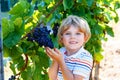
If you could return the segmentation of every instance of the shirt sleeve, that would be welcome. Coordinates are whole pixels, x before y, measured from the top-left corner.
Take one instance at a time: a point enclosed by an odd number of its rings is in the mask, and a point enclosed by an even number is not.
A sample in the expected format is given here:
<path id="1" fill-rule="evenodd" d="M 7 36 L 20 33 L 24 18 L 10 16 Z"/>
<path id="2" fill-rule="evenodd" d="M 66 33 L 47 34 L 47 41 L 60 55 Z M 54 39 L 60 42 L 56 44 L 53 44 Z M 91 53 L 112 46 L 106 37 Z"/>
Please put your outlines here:
<path id="1" fill-rule="evenodd" d="M 93 60 L 92 55 L 89 54 L 89 55 L 85 53 L 82 53 L 80 57 L 79 55 L 79 58 L 77 58 L 75 66 L 73 70 L 73 74 L 81 75 L 82 76 L 86 78 L 86 79 L 89 78 L 92 68 L 93 64 Z"/>

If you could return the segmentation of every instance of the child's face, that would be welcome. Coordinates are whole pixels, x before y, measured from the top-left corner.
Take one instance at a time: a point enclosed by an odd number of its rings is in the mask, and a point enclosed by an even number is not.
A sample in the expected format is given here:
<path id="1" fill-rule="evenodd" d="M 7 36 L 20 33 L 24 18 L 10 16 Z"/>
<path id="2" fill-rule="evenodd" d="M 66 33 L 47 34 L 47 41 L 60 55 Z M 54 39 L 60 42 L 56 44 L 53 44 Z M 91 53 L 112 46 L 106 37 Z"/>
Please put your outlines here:
<path id="1" fill-rule="evenodd" d="M 68 50 L 72 51 L 76 51 L 80 49 L 80 48 L 83 44 L 85 39 L 84 38 L 84 34 L 82 31 L 81 33 L 78 27 L 71 26 L 70 28 L 63 33 L 62 40 L 61 40 L 63 44 L 66 48 Z"/>

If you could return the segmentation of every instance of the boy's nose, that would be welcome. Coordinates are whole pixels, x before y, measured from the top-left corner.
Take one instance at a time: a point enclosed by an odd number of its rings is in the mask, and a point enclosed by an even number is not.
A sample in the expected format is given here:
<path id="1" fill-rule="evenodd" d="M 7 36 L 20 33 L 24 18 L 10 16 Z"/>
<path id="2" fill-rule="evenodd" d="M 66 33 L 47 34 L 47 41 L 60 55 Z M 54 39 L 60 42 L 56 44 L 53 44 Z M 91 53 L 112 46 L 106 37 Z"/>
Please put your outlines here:
<path id="1" fill-rule="evenodd" d="M 71 38 L 75 38 L 75 35 L 73 34 L 71 34 Z"/>

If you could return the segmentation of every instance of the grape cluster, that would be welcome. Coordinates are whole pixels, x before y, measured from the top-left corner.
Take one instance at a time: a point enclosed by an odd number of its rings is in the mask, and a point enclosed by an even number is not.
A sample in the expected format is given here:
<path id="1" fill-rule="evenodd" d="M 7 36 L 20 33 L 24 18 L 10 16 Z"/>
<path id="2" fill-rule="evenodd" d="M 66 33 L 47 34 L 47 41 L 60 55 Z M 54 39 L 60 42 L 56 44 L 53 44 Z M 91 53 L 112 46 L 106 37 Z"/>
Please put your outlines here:
<path id="1" fill-rule="evenodd" d="M 50 30 L 47 29 L 47 27 L 36 27 L 33 32 L 28 34 L 27 37 L 28 37 L 27 40 L 30 41 L 34 41 L 38 43 L 41 48 L 43 46 L 53 48 L 54 46 L 51 38 L 50 37 Z"/>
<path id="2" fill-rule="evenodd" d="M 17 78 L 13 75 L 7 80 L 15 80 Z"/>
<path id="3" fill-rule="evenodd" d="M 53 29 L 52 27 L 53 32 L 53 36 L 56 37 L 58 32 L 59 24 L 60 23 L 55 23 Z"/>

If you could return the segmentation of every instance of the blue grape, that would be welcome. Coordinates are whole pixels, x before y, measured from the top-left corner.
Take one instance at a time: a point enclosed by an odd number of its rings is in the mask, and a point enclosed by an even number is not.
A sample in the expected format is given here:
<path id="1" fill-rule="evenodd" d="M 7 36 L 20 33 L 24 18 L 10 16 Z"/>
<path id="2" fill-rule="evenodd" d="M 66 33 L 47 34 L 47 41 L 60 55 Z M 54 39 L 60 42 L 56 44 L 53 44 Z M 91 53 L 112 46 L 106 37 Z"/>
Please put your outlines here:
<path id="1" fill-rule="evenodd" d="M 34 41 L 38 43 L 40 47 L 44 46 L 47 47 L 54 48 L 54 46 L 52 40 L 50 36 L 50 31 L 46 28 L 48 27 L 36 27 L 33 32 L 28 34 L 27 37 L 28 37 L 27 40 L 30 41 Z"/>
<path id="2" fill-rule="evenodd" d="M 15 80 L 16 78 L 17 77 L 13 75 L 7 80 Z"/>

